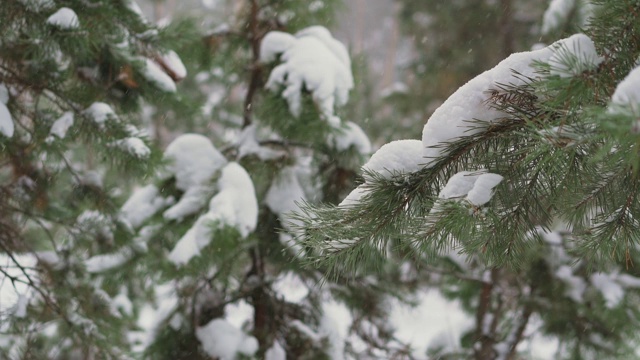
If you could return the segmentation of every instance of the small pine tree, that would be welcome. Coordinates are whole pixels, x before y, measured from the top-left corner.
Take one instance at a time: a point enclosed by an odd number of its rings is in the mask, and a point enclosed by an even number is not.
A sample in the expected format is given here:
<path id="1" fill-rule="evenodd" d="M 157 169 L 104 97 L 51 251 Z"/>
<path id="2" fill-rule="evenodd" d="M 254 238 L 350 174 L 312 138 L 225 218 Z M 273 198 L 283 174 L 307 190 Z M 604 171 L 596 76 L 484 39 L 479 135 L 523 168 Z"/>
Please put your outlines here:
<path id="1" fill-rule="evenodd" d="M 523 347 L 533 331 L 558 341 L 557 359 L 636 358 L 638 314 L 638 210 L 638 107 L 640 36 L 638 3 L 631 1 L 593 1 L 592 14 L 582 34 L 577 34 L 535 51 L 514 54 L 460 88 L 434 112 L 424 127 L 422 140 L 393 141 L 377 151 L 363 168 L 363 182 L 338 206 L 307 206 L 294 218 L 301 223 L 299 240 L 316 254 L 316 263 L 328 269 L 330 275 L 342 276 L 401 259 L 413 265 L 421 275 L 449 297 L 457 299 L 475 319 L 475 327 L 460 338 L 458 347 L 430 348 L 431 355 L 443 358 L 514 359 L 525 357 Z"/>

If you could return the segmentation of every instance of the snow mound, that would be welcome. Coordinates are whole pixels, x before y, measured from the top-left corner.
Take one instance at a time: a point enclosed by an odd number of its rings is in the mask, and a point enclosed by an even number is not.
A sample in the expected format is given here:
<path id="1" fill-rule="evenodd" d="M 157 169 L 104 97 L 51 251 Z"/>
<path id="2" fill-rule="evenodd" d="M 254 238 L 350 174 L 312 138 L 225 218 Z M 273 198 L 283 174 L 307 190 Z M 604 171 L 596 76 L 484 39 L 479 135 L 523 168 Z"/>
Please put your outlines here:
<path id="1" fill-rule="evenodd" d="M 222 154 L 215 148 L 209 139 L 204 136 L 196 134 L 185 134 L 180 136 L 170 143 L 165 151 L 164 158 L 170 162 L 166 170 L 176 178 L 176 186 L 179 190 L 186 191 L 191 187 L 203 184 L 212 178 L 216 171 L 226 164 L 226 160 Z"/>
<path id="2" fill-rule="evenodd" d="M 160 60 L 163 67 L 169 74 L 173 79 L 178 80 L 184 79 L 187 75 L 187 71 L 185 66 L 179 56 L 174 51 L 170 50 L 160 56 Z"/>
<path id="3" fill-rule="evenodd" d="M 225 320 L 221 319 L 214 319 L 206 325 L 196 329 L 196 336 L 200 342 L 204 351 L 213 358 L 217 358 L 221 360 L 235 360 L 238 353 L 247 356 L 252 356 L 258 350 L 258 343 L 255 337 L 247 335 L 239 329 L 235 327 Z"/>
<path id="4" fill-rule="evenodd" d="M 551 1 L 543 16 L 542 28 L 541 31 L 543 35 L 549 34 L 552 31 L 558 28 L 558 27 L 566 22 L 576 5 L 574 0 L 551 0 Z"/>
<path id="5" fill-rule="evenodd" d="M 66 7 L 62 7 L 48 18 L 47 21 L 48 24 L 64 29 L 75 29 L 80 26 L 78 18 L 76 13 L 71 9 Z"/>
<path id="6" fill-rule="evenodd" d="M 120 211 L 123 218 L 128 221 L 133 228 L 136 228 L 143 224 L 148 218 L 152 216 L 160 210 L 171 203 L 174 199 L 166 199 L 160 196 L 158 188 L 152 184 L 136 190 L 122 207 Z"/>
<path id="7" fill-rule="evenodd" d="M 288 103 L 290 112 L 297 118 L 301 113 L 302 97 L 303 90 L 310 91 L 314 101 L 318 106 L 322 115 L 330 122 L 334 116 L 334 106 L 346 104 L 349 92 L 354 85 L 350 59 L 344 45 L 332 37 L 331 33 L 325 28 L 321 26 L 313 26 L 302 30 L 294 35 L 276 31 L 270 32 L 263 38 L 261 45 L 261 62 L 272 62 L 279 53 L 282 63 L 273 69 L 265 86 L 272 91 L 279 91 L 284 87 L 282 95 Z"/>
<path id="8" fill-rule="evenodd" d="M 9 94 L 8 90 L 4 84 L 0 83 L 0 134 L 1 134 L 9 138 L 13 136 L 14 130 L 14 123 L 11 115 L 6 105 L 9 99 Z"/>
<path id="9" fill-rule="evenodd" d="M 328 141 L 327 140 L 329 146 L 333 146 L 337 151 L 344 151 L 353 146 L 360 154 L 369 154 L 371 151 L 371 143 L 369 139 L 362 129 L 356 124 L 349 121 L 344 124 L 344 127 L 337 130 L 337 134 L 329 136 Z"/>
<path id="10" fill-rule="evenodd" d="M 46 141 L 50 143 L 54 140 L 54 136 L 60 139 L 64 139 L 68 130 L 74 123 L 74 116 L 73 112 L 65 112 L 62 116 L 55 121 L 52 126 L 49 133 L 50 134 Z"/>
<path id="11" fill-rule="evenodd" d="M 549 60 L 550 70 L 550 74 L 562 77 L 570 77 L 580 75 L 582 72 L 596 68 L 604 59 L 597 54 L 594 43 L 587 35 L 581 34 L 575 34 L 570 37 L 552 46 L 554 53 Z"/>
<path id="12" fill-rule="evenodd" d="M 150 59 L 146 58 L 138 58 L 145 63 L 142 68 L 142 74 L 145 79 L 154 85 L 160 90 L 166 92 L 175 93 L 177 89 L 175 83 L 171 77 L 165 73 L 162 69 L 157 63 Z"/>
<path id="13" fill-rule="evenodd" d="M 423 155 L 422 143 L 418 140 L 397 140 L 384 145 L 372 155 L 370 159 L 361 169 L 371 171 L 381 174 L 388 179 L 393 175 L 397 173 L 411 173 L 420 170 L 425 162 Z M 366 174 L 364 179 L 367 180 Z"/>
<path id="14" fill-rule="evenodd" d="M 476 172 L 466 171 L 458 172 L 449 179 L 445 187 L 440 191 L 439 198 L 444 199 L 454 199 L 466 196 L 465 199 L 475 206 L 482 206 L 491 200 L 493 193 L 493 188 L 499 184 L 503 179 L 501 175 L 490 173 L 481 170 Z"/>
<path id="15" fill-rule="evenodd" d="M 97 124 L 102 127 L 106 121 L 111 119 L 118 120 L 117 116 L 113 110 L 108 104 L 101 102 L 94 102 L 90 107 L 84 110 L 84 114 L 93 120 Z"/>
<path id="16" fill-rule="evenodd" d="M 610 102 L 620 108 L 625 107 L 630 111 L 630 115 L 640 116 L 640 65 L 631 71 L 617 86 Z M 622 109 L 610 110 L 611 112 L 622 112 Z"/>
<path id="17" fill-rule="evenodd" d="M 257 226 L 258 206 L 253 183 L 246 170 L 233 161 L 223 168 L 221 176 L 217 183 L 219 191 L 211 200 L 209 204 L 209 211 L 200 217 L 196 222 L 178 242 L 169 255 L 169 259 L 178 266 L 189 262 L 192 257 L 200 255 L 200 250 L 207 246 L 212 240 L 214 225 L 218 227 L 225 226 L 231 226 L 237 229 L 242 237 L 247 237 Z"/>
<path id="18" fill-rule="evenodd" d="M 410 173 L 418 171 L 422 168 L 424 161 L 423 155 L 422 142 L 418 140 L 397 140 L 384 145 L 373 154 L 367 163 L 362 166 L 362 171 L 370 171 L 382 175 L 385 179 L 389 179 L 393 176 L 402 173 Z M 364 187 L 373 180 L 369 175 L 364 174 L 365 184 L 358 186 L 337 206 L 342 207 L 354 206 L 369 191 Z"/>
<path id="19" fill-rule="evenodd" d="M 436 147 L 440 144 L 448 143 L 466 135 L 472 135 L 481 132 L 482 128 L 475 124 L 472 129 L 467 122 L 475 119 L 485 121 L 489 124 L 503 117 L 504 113 L 487 105 L 490 95 L 489 90 L 495 89 L 498 84 L 510 84 L 514 86 L 524 85 L 528 78 L 534 78 L 539 77 L 533 65 L 534 62 L 548 62 L 553 55 L 559 60 L 563 53 L 570 52 L 571 56 L 578 61 L 579 67 L 571 67 L 571 71 L 595 65 L 600 59 L 591 48 L 592 41 L 583 34 L 578 34 L 569 38 L 561 40 L 549 46 L 535 51 L 515 53 L 506 58 L 493 68 L 477 76 L 458 89 L 435 111 L 425 125 L 422 134 L 422 140 L 424 148 L 424 157 L 428 159 L 426 166 L 431 168 L 435 163 L 436 159 L 444 155 L 442 148 Z M 514 76 L 515 71 L 521 76 Z"/>
<path id="20" fill-rule="evenodd" d="M 206 205 L 211 186 L 210 182 L 214 176 L 227 162 L 223 155 L 215 148 L 208 138 L 197 134 L 184 134 L 174 140 L 165 151 L 164 157 L 168 162 L 167 171 L 169 176 L 174 176 L 176 181 L 176 188 L 184 192 L 178 202 L 164 212 L 163 217 L 168 220 L 176 220 L 180 221 L 187 216 L 196 213 Z"/>

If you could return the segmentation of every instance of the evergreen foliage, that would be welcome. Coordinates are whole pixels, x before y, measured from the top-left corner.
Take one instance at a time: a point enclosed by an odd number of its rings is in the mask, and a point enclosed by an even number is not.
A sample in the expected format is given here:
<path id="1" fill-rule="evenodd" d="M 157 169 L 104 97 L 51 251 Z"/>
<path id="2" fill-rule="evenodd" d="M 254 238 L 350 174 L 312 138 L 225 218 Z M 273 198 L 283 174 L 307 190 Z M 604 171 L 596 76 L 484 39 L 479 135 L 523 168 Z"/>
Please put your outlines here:
<path id="1" fill-rule="evenodd" d="M 413 170 L 416 164 L 398 164 L 389 159 L 385 165 L 364 165 L 364 182 L 340 206 L 306 204 L 295 220 L 302 223 L 300 240 L 317 255 L 313 265 L 325 267 L 335 276 L 383 267 L 384 259 L 410 261 L 425 280 L 465 304 L 466 309 L 475 315 L 476 325 L 460 342 L 462 348 L 433 349 L 432 355 L 450 358 L 515 359 L 525 355 L 518 345 L 527 341 L 530 326 L 560 342 L 557 359 L 635 358 L 637 337 L 638 262 L 637 191 L 637 94 L 637 61 L 639 53 L 638 3 L 631 1 L 596 1 L 584 35 L 573 36 L 530 55 L 531 73 L 513 72 L 509 81 L 494 81 L 508 70 L 502 64 L 457 91 L 426 124 L 423 137 L 424 150 L 420 170 Z M 483 173 L 501 174 L 499 184 L 479 185 Z M 393 158 L 394 152 L 383 147 L 371 158 Z M 488 201 L 475 202 L 477 194 L 488 194 Z M 470 115 L 462 120 L 454 117 L 463 111 Z"/>

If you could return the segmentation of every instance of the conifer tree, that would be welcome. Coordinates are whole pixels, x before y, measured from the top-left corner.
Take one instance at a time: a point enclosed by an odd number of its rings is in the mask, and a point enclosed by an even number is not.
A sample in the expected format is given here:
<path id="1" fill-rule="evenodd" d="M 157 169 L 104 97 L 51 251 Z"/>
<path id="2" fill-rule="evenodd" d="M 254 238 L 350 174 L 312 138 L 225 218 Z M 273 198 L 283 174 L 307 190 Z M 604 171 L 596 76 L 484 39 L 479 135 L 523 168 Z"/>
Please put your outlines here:
<path id="1" fill-rule="evenodd" d="M 0 14 L 0 182 L 0 272 L 2 276 L 0 308 L 2 338 L 0 352 L 1 358 L 127 358 L 126 331 L 131 313 L 130 303 L 123 301 L 121 281 L 94 277 L 91 265 L 85 261 L 92 255 L 117 249 L 130 254 L 145 252 L 144 245 L 131 242 L 131 231 L 118 215 L 118 194 L 127 188 L 127 179 L 148 175 L 161 158 L 149 148 L 148 137 L 136 115 L 140 102 L 180 104 L 181 100 L 175 95 L 177 82 L 182 76 L 183 64 L 172 50 L 164 29 L 155 28 L 145 20 L 136 4 L 130 1 L 88 1 L 13 0 L 3 2 Z"/>
<path id="2" fill-rule="evenodd" d="M 300 202 L 336 202 L 348 193 L 363 156 L 370 152 L 370 141 L 356 124 L 339 117 L 353 85 L 349 52 L 319 23 L 326 24 L 336 5 L 332 0 L 311 2 L 260 0 L 240 1 L 227 21 L 202 34 L 189 20 L 156 27 L 146 20 L 133 1 L 64 1 L 12 0 L 1 13 L 0 104 L 0 145 L 2 149 L 0 225 L 3 289 L 13 288 L 10 307 L 2 308 L 0 356 L 11 358 L 110 358 L 197 359 L 286 358 L 313 359 L 369 356 L 388 357 L 405 352 L 385 321 L 384 294 L 396 292 L 395 283 L 370 276 L 370 271 L 334 279 L 324 279 L 324 269 L 304 268 L 306 250 L 294 241 L 297 229 L 284 218 Z M 134 175 L 141 175 L 133 192 L 129 194 Z M 162 153 L 154 147 L 172 139 Z"/>
<path id="3" fill-rule="evenodd" d="M 299 240 L 317 256 L 314 265 L 327 268 L 331 276 L 345 276 L 373 267 L 383 268 L 386 262 L 406 261 L 422 279 L 437 285 L 442 293 L 459 301 L 475 319 L 475 326 L 454 343 L 430 347 L 431 356 L 442 358 L 509 359 L 527 358 L 525 345 L 535 333 L 547 336 L 559 344 L 554 359 L 636 358 L 639 284 L 638 263 L 638 187 L 637 134 L 640 38 L 637 1 L 594 1 L 591 16 L 583 31 L 537 50 L 513 54 L 461 87 L 437 109 L 425 124 L 421 140 L 402 140 L 389 143 L 378 150 L 362 168 L 362 182 L 339 206 L 306 204 L 294 219 L 301 223 Z"/>

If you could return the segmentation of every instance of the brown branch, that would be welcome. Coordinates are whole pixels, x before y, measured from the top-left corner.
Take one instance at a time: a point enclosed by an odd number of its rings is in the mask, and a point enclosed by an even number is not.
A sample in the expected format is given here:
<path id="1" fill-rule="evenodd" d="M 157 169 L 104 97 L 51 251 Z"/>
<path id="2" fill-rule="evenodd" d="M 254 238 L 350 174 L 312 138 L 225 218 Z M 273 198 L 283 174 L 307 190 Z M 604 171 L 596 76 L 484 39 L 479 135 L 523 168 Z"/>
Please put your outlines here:
<path id="1" fill-rule="evenodd" d="M 260 44 L 262 36 L 259 32 L 259 21 L 258 16 L 260 8 L 259 7 L 256 0 L 251 0 L 250 5 L 250 16 L 248 26 L 249 34 L 248 34 L 251 45 L 252 53 L 252 63 L 248 90 L 247 91 L 244 104 L 243 123 L 243 128 L 244 128 L 252 124 L 253 104 L 256 93 L 261 84 L 262 68 L 259 61 L 260 57 Z"/>
<path id="2" fill-rule="evenodd" d="M 490 269 L 490 281 L 484 283 L 480 292 L 477 310 L 476 311 L 476 339 L 480 344 L 479 348 L 474 347 L 474 358 L 477 360 L 485 360 L 494 359 L 496 354 L 494 348 L 495 340 L 492 334 L 486 334 L 484 330 L 484 325 L 486 317 L 491 313 L 491 299 L 494 288 L 498 278 L 499 272 L 497 268 Z"/>

